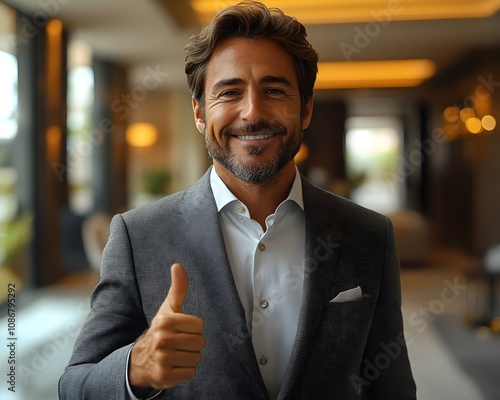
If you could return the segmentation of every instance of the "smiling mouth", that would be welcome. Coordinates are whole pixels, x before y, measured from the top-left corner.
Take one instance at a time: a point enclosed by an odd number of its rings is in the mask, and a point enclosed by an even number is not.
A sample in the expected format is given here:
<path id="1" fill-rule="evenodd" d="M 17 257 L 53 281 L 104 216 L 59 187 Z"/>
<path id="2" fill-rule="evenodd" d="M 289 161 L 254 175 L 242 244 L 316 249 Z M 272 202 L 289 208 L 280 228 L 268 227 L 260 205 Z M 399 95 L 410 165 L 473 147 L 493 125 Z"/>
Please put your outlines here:
<path id="1" fill-rule="evenodd" d="M 236 137 L 241 140 L 259 140 L 271 138 L 275 135 L 273 134 L 262 134 L 258 135 L 237 135 Z"/>

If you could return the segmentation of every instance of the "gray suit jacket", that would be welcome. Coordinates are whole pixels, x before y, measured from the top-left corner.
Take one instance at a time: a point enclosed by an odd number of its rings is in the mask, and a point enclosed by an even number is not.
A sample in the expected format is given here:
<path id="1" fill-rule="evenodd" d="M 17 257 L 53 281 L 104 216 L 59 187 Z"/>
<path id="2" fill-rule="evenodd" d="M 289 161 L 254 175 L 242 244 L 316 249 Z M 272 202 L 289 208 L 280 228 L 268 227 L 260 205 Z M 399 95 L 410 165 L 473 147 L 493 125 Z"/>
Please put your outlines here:
<path id="1" fill-rule="evenodd" d="M 157 399 L 268 399 L 229 264 L 207 171 L 203 178 L 187 190 L 164 198 L 150 205 L 115 216 L 111 225 L 111 234 L 104 253 L 100 281 L 92 296 L 91 311 L 77 341 L 69 364 L 60 380 L 60 398 L 70 400 L 127 399 L 125 376 L 127 355 L 132 344 L 150 324 L 166 295 L 170 285 L 170 266 L 175 262 L 182 263 L 191 282 L 182 312 L 200 317 L 204 320 L 206 345 L 195 378 L 164 392 Z M 415 386 L 408 361 L 400 308 L 399 266 L 391 225 L 387 218 L 313 186 L 303 178 L 303 192 L 306 221 L 306 246 L 303 300 L 295 342 L 278 399 L 344 400 L 359 399 L 415 399 Z M 360 285 L 365 296 L 362 300 L 340 303 L 330 302 L 338 293 Z"/>

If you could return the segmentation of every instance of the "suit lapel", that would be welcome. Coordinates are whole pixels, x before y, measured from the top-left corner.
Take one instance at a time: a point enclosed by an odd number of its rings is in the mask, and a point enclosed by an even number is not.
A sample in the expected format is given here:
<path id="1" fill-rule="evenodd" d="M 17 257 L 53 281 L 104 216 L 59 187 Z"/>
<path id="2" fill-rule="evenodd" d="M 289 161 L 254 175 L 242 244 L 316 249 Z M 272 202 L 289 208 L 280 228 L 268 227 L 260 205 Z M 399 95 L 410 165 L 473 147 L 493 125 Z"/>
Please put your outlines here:
<path id="1" fill-rule="evenodd" d="M 239 298 L 227 256 L 215 202 L 210 186 L 209 176 L 210 169 L 201 180 L 186 192 L 186 198 L 189 203 L 183 210 L 188 210 L 191 223 L 190 235 L 192 239 L 190 244 L 193 248 L 193 254 L 201 254 L 198 260 L 199 266 L 199 273 L 204 286 L 218 289 L 209 291 L 212 302 L 212 309 L 217 315 L 217 319 L 220 323 L 220 330 L 231 354 L 237 355 L 254 382 L 258 385 L 262 392 L 262 400 L 267 398 L 267 391 L 258 366 L 253 346 L 246 322 L 244 309 Z"/>
<path id="2" fill-rule="evenodd" d="M 303 299 L 299 317 L 297 332 L 291 356 L 279 394 L 277 399 L 284 399 L 293 393 L 294 384 L 300 374 L 307 357 L 317 331 L 324 308 L 329 301 L 330 288 L 332 284 L 338 252 L 340 246 L 342 221 L 341 216 L 333 212 L 336 204 L 331 195 L 326 195 L 302 178 L 304 203 L 306 222 Z"/>

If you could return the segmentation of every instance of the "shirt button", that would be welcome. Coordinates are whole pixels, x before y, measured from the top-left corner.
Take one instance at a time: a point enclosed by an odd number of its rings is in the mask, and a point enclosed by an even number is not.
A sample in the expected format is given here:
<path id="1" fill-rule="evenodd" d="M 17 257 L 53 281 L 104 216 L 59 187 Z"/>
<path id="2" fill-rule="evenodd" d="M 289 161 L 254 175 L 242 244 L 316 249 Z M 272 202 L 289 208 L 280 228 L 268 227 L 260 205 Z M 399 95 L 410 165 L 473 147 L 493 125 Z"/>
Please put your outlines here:
<path id="1" fill-rule="evenodd" d="M 266 248 L 266 246 L 262 243 L 261 242 L 258 246 L 258 248 L 260 251 L 264 251 Z"/>
<path id="2" fill-rule="evenodd" d="M 263 309 L 267 308 L 269 304 L 268 305 L 268 301 L 263 299 L 264 300 L 260 300 L 259 304 L 262 309 L 263 307 Z"/>
<path id="3" fill-rule="evenodd" d="M 264 366 L 265 365 L 266 365 L 268 361 L 266 357 L 265 356 L 261 356 L 259 360 L 259 363 Z"/>
<path id="4" fill-rule="evenodd" d="M 241 206 L 239 206 L 238 209 L 237 209 L 240 214 L 246 213 L 244 212 L 246 211 L 245 207 Z"/>

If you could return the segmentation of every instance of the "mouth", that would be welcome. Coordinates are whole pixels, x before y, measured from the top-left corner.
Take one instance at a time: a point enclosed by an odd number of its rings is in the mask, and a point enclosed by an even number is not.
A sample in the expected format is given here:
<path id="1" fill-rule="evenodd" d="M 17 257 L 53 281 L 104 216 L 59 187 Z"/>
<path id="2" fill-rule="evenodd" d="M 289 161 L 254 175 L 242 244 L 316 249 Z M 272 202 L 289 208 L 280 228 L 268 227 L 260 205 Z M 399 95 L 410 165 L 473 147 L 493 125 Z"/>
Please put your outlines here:
<path id="1" fill-rule="evenodd" d="M 237 135 L 236 137 L 241 140 L 260 140 L 272 138 L 275 135 L 273 134 L 261 134 L 257 135 Z"/>
<path id="2" fill-rule="evenodd" d="M 231 136 L 239 140 L 248 142 L 255 141 L 262 141 L 274 138 L 275 137 L 283 135 L 284 136 L 287 132 L 285 127 L 281 125 L 269 123 L 265 121 L 261 121 L 255 124 L 246 123 L 239 126 L 227 127 L 223 129 L 222 134 L 224 135 Z"/>

